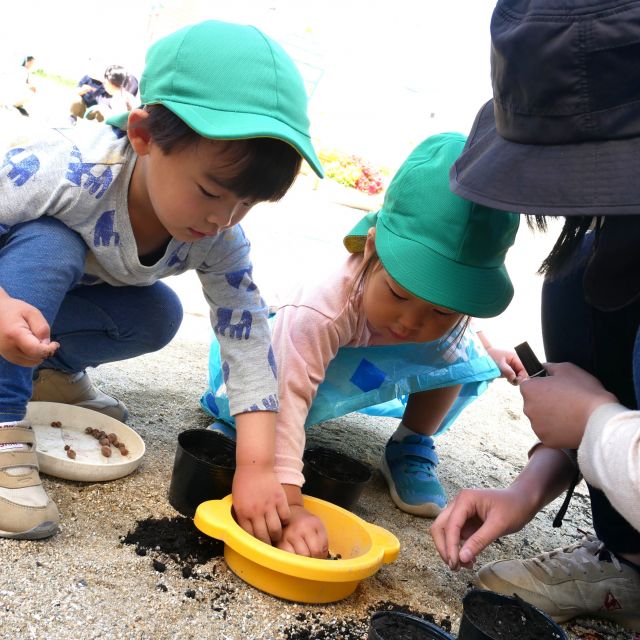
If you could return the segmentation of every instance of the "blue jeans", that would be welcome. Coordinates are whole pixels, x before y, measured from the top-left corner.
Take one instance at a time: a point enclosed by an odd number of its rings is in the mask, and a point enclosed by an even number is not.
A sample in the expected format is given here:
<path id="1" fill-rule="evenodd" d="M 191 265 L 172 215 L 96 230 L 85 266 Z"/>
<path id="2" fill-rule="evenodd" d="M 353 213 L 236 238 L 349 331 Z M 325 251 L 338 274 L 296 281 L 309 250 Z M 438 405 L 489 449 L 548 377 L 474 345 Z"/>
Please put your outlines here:
<path id="1" fill-rule="evenodd" d="M 51 338 L 61 345 L 54 356 L 42 363 L 41 368 L 55 368 L 69 373 L 81 371 L 87 367 L 130 358 L 160 349 L 170 342 L 179 328 L 182 318 L 182 306 L 176 294 L 160 281 L 145 287 L 115 287 L 105 284 L 88 286 L 78 285 L 83 273 L 87 247 L 80 236 L 54 218 L 44 217 L 39 219 L 11 227 L 0 238 L 0 286 L 11 296 L 29 303 L 40 310 L 51 327 Z M 0 357 L 0 422 L 23 419 L 32 391 L 33 368 L 15 365 Z"/>
<path id="2" fill-rule="evenodd" d="M 563 277 L 545 281 L 542 292 L 542 325 L 546 359 L 551 362 L 572 362 L 596 376 L 606 388 L 617 396 L 620 402 L 631 409 L 639 407 L 640 391 L 640 301 L 636 301 L 617 311 L 603 312 L 589 305 L 584 298 L 583 286 L 584 260 L 582 264 Z M 640 553 L 640 533 L 616 511 L 602 491 L 588 484 L 595 533 L 610 551 L 622 553 Z M 590 237 L 583 248 L 583 257 L 591 247 Z"/>

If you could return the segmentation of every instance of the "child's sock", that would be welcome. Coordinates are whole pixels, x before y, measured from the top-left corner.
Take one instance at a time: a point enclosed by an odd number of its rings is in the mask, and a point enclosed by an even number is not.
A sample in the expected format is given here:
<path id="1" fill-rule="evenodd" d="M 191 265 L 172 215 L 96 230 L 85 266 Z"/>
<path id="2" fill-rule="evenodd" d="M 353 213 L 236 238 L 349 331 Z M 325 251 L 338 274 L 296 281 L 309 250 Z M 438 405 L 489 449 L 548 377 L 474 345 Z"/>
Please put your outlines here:
<path id="1" fill-rule="evenodd" d="M 23 450 L 27 451 L 30 449 L 29 445 L 22 443 L 0 443 L 0 451 L 13 450 Z M 17 475 L 29 472 L 30 468 L 26 467 L 13 467 L 4 470 L 10 475 Z M 19 421 L 14 421 L 12 422 L 6 422 L 0 423 L 0 429 L 12 427 L 19 423 Z"/>
<path id="2" fill-rule="evenodd" d="M 406 437 L 412 435 L 421 435 L 416 432 L 410 429 L 401 421 L 396 430 L 392 435 L 391 439 L 395 441 L 402 441 Z"/>

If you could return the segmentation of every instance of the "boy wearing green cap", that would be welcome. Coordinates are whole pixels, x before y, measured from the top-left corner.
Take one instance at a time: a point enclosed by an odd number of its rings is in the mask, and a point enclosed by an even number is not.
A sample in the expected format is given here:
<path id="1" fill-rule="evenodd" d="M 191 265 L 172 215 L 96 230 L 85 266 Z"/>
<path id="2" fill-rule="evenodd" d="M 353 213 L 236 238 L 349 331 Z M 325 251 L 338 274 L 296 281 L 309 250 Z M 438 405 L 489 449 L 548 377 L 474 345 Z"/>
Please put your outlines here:
<path id="1" fill-rule="evenodd" d="M 277 546 L 302 555 L 326 558 L 327 539 L 321 522 L 303 509 L 301 492 L 305 427 L 383 402 L 387 413 L 403 419 L 387 444 L 381 466 L 393 500 L 400 509 L 418 516 L 435 517 L 447 502 L 436 474 L 438 459 L 431 435 L 443 432 L 492 379 L 502 374 L 514 383 L 526 375 L 515 353 L 489 348 L 489 356 L 474 331 L 467 328 L 470 316 L 487 317 L 499 315 L 511 301 L 513 289 L 503 261 L 518 228 L 518 216 L 476 205 L 450 193 L 448 171 L 466 142 L 463 135 L 447 133 L 427 138 L 409 156 L 390 183 L 381 211 L 365 217 L 344 240 L 351 255 L 336 272 L 317 285 L 305 284 L 292 301 L 278 310 L 273 331 L 273 344 L 279 375 L 280 408 L 276 429 L 275 473 L 286 490 L 292 518 Z M 219 418 L 228 422 L 222 379 L 202 401 Z"/>
<path id="2" fill-rule="evenodd" d="M 164 347 L 175 334 L 183 314 L 177 296 L 158 279 L 195 268 L 211 310 L 211 320 L 224 356 L 227 386 L 239 427 L 237 483 L 240 498 L 236 509 L 250 531 L 264 540 L 277 540 L 289 514 L 285 494 L 273 471 L 275 416 L 278 406 L 276 376 L 265 307 L 253 280 L 248 243 L 238 223 L 256 202 L 280 199 L 291 185 L 304 157 L 321 177 L 321 168 L 309 138 L 305 88 L 296 67 L 280 46 L 253 27 L 208 21 L 179 30 L 155 43 L 149 50 L 140 88 L 144 107 L 114 119 L 111 126 L 54 130 L 41 135 L 33 131 L 7 132 L 0 172 L 0 537 L 38 539 L 54 534 L 60 516 L 40 483 L 33 432 L 24 419 L 29 398 L 78 404 L 126 420 L 126 409 L 120 402 L 94 389 L 85 372 L 86 367 L 133 357 Z"/>

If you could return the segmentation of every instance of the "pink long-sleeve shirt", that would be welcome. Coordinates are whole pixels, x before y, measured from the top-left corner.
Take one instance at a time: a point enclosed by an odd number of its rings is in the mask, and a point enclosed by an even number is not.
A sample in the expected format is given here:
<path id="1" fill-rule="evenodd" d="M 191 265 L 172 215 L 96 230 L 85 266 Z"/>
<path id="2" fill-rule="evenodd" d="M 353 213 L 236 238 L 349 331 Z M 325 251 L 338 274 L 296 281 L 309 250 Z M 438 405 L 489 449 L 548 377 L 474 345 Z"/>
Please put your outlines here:
<path id="1" fill-rule="evenodd" d="M 275 453 L 275 471 L 281 483 L 302 486 L 304 482 L 302 472 L 305 435 L 304 425 L 310 408 L 329 364 L 342 346 L 358 347 L 376 345 L 376 336 L 369 330 L 362 308 L 362 286 L 354 288 L 354 280 L 364 254 L 356 254 L 349 257 L 336 272 L 318 284 L 305 284 L 298 291 L 291 302 L 278 309 L 272 336 L 272 341 L 278 369 L 280 408 L 277 415 Z"/>

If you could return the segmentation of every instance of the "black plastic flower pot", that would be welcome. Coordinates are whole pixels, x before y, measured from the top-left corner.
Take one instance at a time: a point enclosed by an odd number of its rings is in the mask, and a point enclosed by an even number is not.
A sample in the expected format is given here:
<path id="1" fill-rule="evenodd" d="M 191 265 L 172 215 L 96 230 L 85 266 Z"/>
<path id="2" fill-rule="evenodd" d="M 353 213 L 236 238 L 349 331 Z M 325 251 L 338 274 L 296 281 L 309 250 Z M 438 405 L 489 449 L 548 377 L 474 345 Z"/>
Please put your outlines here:
<path id="1" fill-rule="evenodd" d="M 401 612 L 393 612 L 381 611 L 373 614 L 370 621 L 368 640 L 455 640 L 455 638 L 436 625 L 428 622 L 416 616 Z"/>
<path id="2" fill-rule="evenodd" d="M 304 463 L 303 472 L 305 479 L 303 490 L 304 494 L 323 499 L 349 510 L 355 506 L 364 488 L 372 477 L 372 469 L 367 465 L 342 453 L 323 447 L 314 447 L 306 450 L 303 459 Z"/>
<path id="3" fill-rule="evenodd" d="M 504 640 L 517 638 L 519 640 L 566 640 L 567 636 L 563 629 L 546 614 L 517 596 L 508 596 L 485 590 L 474 589 L 468 592 L 463 599 L 463 613 L 457 640 Z"/>
<path id="4" fill-rule="evenodd" d="M 231 493 L 235 464 L 235 443 L 216 432 L 204 429 L 195 429 L 185 431 L 179 434 L 172 476 L 168 496 L 169 502 L 176 510 L 188 517 L 193 517 L 198 504 L 209 500 L 222 498 Z"/>

